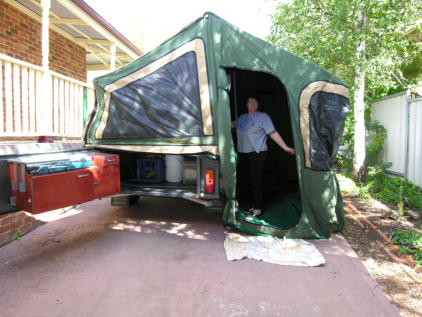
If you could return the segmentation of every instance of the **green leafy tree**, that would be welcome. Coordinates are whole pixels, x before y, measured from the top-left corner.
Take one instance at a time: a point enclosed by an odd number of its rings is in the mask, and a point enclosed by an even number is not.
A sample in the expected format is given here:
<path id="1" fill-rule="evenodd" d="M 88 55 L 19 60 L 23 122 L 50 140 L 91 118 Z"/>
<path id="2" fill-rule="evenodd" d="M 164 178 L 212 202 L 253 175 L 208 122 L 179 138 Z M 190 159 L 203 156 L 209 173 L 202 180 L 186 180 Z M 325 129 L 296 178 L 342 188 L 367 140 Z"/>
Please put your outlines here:
<path id="1" fill-rule="evenodd" d="M 347 121 L 354 126 L 346 127 L 346 132 L 353 132 L 353 139 L 349 138 L 353 147 L 353 174 L 355 180 L 362 181 L 366 178 L 365 155 L 365 102 L 406 86 L 411 82 L 403 75 L 402 67 L 416 56 L 418 49 L 413 40 L 405 35 L 410 26 L 414 25 L 415 21 L 422 13 L 422 1 L 418 0 L 294 0 L 288 1 L 278 0 L 278 4 L 272 19 L 272 31 L 268 39 L 278 46 L 313 62 L 327 69 L 344 80 L 351 89 L 352 113 L 352 119 Z"/>

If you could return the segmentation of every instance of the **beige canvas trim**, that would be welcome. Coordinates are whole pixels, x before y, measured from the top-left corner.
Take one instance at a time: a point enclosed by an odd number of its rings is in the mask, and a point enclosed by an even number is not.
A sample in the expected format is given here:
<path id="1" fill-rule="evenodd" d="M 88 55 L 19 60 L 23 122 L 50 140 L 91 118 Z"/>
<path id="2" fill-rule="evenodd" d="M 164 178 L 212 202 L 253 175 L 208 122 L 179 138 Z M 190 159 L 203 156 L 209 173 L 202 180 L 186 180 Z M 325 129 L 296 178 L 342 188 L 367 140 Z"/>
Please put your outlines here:
<path id="1" fill-rule="evenodd" d="M 110 145 L 90 144 L 86 144 L 85 147 L 105 148 L 106 149 L 122 150 L 136 152 L 156 153 L 167 154 L 191 154 L 207 152 L 217 155 L 219 155 L 218 146 L 177 146 L 155 145 L 150 146 L 146 145 Z"/>
<path id="2" fill-rule="evenodd" d="M 304 88 L 301 94 L 299 102 L 300 116 L 300 126 L 302 137 L 305 155 L 305 166 L 311 169 L 311 164 L 309 148 L 310 139 L 309 120 L 309 105 L 311 97 L 318 91 L 338 94 L 344 96 L 345 98 L 349 98 L 349 89 L 342 85 L 330 83 L 323 81 L 318 81 L 310 84 Z"/>
<path id="3" fill-rule="evenodd" d="M 172 61 L 189 52 L 195 52 L 196 56 L 200 94 L 203 127 L 204 135 L 213 135 L 210 96 L 208 82 L 207 68 L 206 64 L 205 47 L 202 39 L 197 38 L 187 43 L 177 49 L 157 60 L 139 70 L 124 77 L 109 85 L 105 86 L 104 101 L 104 111 L 102 115 L 100 123 L 95 134 L 96 139 L 102 139 L 103 131 L 104 131 L 109 114 L 109 105 L 112 92 L 125 86 L 136 80 L 146 76 L 156 71 Z"/>

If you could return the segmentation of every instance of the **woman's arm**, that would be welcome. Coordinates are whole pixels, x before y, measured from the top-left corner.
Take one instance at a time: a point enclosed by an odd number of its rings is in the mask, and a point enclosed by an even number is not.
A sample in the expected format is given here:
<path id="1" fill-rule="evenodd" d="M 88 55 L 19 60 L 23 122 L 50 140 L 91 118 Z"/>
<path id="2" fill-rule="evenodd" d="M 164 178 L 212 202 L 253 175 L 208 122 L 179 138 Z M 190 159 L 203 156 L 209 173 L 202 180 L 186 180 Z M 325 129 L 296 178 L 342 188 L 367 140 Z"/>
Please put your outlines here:
<path id="1" fill-rule="evenodd" d="M 271 138 L 273 140 L 285 151 L 289 153 L 290 155 L 294 155 L 295 153 L 295 152 L 294 148 L 288 147 L 281 136 L 280 135 L 275 129 L 274 131 L 269 134 L 269 135 Z"/>

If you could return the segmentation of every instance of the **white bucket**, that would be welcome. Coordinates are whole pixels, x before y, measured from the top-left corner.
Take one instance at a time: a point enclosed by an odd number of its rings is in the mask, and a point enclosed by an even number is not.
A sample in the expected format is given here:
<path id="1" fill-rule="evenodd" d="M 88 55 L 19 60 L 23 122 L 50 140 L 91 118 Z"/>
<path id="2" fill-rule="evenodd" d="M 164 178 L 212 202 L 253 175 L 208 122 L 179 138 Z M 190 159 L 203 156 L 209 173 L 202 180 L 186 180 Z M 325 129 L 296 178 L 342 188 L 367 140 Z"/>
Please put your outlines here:
<path id="1" fill-rule="evenodd" d="M 181 155 L 177 155 L 167 154 L 165 155 L 166 173 L 166 181 L 169 182 L 181 182 L 182 180 L 182 176 L 183 156 Z"/>

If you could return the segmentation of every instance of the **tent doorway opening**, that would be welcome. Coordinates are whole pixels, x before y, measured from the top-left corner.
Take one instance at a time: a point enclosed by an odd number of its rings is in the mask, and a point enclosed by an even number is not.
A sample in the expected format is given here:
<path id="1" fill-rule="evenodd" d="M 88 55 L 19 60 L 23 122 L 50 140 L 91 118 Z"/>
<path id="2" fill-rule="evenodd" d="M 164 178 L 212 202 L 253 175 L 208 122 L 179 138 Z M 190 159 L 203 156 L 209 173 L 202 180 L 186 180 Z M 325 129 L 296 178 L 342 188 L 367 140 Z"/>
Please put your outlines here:
<path id="1" fill-rule="evenodd" d="M 236 173 L 237 177 L 236 199 L 238 200 L 241 212 L 239 217 L 243 220 L 283 229 L 293 228 L 299 221 L 301 216 L 301 205 L 297 171 L 295 157 L 285 153 L 269 136 L 267 141 L 268 149 L 268 154 L 265 165 L 263 181 L 264 189 L 264 197 L 263 214 L 256 218 L 249 220 L 242 211 L 249 209 L 253 205 L 252 196 L 252 188 L 244 185 L 248 183 L 241 170 L 241 162 L 238 161 Z M 280 80 L 274 76 L 266 73 L 232 68 L 225 68 L 230 84 L 230 92 L 229 90 L 231 117 L 232 121 L 247 112 L 246 103 L 248 97 L 253 96 L 258 98 L 259 104 L 258 111 L 267 113 L 271 118 L 275 128 L 288 146 L 293 147 L 293 134 L 286 90 Z M 237 152 L 237 140 L 235 128 L 232 132 L 235 148 Z"/>

